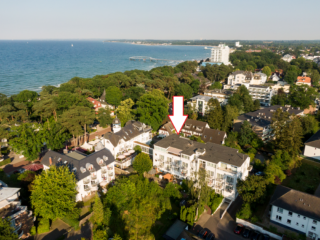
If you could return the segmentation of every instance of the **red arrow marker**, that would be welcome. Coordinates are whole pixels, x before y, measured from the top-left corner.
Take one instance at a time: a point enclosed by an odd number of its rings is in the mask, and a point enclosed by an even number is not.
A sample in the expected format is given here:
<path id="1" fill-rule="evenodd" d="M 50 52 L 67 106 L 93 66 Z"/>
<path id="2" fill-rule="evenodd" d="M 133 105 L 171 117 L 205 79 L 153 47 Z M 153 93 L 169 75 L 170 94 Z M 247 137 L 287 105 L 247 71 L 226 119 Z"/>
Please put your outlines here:
<path id="1" fill-rule="evenodd" d="M 173 115 L 168 115 L 175 129 L 178 136 L 185 122 L 188 117 L 188 115 L 184 115 L 184 97 L 182 96 L 173 96 Z"/>

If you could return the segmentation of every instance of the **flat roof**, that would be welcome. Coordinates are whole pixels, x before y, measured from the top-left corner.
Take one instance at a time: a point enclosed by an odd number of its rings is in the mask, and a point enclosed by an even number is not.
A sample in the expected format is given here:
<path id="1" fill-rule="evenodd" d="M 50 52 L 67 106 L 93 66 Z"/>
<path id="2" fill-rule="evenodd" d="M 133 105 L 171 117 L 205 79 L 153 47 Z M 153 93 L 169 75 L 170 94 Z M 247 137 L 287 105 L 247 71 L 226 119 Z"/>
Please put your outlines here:
<path id="1" fill-rule="evenodd" d="M 13 195 L 20 191 L 20 188 L 3 187 L 2 187 L 0 189 L 0 202 L 1 202 L 7 199 L 8 198 L 12 197 Z"/>
<path id="2" fill-rule="evenodd" d="M 67 153 L 66 155 L 77 160 L 81 160 L 85 158 L 86 156 L 86 155 L 79 153 L 74 151 L 74 152 Z"/>

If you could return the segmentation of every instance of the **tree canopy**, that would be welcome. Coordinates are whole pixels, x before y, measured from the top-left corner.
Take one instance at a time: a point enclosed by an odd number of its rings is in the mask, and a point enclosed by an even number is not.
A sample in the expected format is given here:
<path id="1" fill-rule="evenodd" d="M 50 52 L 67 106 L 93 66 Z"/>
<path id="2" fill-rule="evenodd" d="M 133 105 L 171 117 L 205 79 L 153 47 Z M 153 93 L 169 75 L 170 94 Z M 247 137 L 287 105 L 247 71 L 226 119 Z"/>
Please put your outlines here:
<path id="1" fill-rule="evenodd" d="M 141 175 L 143 175 L 144 172 L 147 172 L 151 170 L 153 166 L 153 163 L 148 154 L 143 153 L 139 153 L 135 158 L 133 164 L 133 168 Z"/>

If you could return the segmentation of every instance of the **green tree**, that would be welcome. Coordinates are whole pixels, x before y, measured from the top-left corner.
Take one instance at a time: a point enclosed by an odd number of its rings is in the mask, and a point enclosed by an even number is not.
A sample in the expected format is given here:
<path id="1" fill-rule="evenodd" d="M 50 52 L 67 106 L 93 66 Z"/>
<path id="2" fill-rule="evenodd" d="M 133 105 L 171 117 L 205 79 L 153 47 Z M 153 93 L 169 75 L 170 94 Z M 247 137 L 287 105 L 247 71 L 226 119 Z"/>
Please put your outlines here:
<path id="1" fill-rule="evenodd" d="M 232 106 L 228 104 L 227 104 L 224 109 L 224 120 L 222 124 L 222 130 L 225 131 L 229 131 L 229 130 L 233 125 L 234 118 L 235 119 L 237 119 L 239 115 L 239 112 L 236 106 Z"/>
<path id="2" fill-rule="evenodd" d="M 118 87 L 112 86 L 106 89 L 106 102 L 112 105 L 117 106 L 119 105 L 121 101 L 123 96 L 121 91 Z"/>
<path id="3" fill-rule="evenodd" d="M 190 85 L 193 91 L 193 93 L 198 93 L 199 92 L 200 82 L 199 80 L 193 80 Z"/>
<path id="4" fill-rule="evenodd" d="M 277 177 L 279 178 L 281 182 L 286 178 L 286 176 L 283 172 L 280 166 L 275 163 L 276 162 L 272 162 L 268 164 L 265 170 L 265 177 L 267 182 L 274 184 L 275 182 L 275 178 Z"/>
<path id="5" fill-rule="evenodd" d="M 319 130 L 319 123 L 313 115 L 307 115 L 300 118 L 300 119 L 303 131 L 303 135 L 305 136 L 305 140 L 306 139 L 310 137 L 314 134 Z"/>
<path id="6" fill-rule="evenodd" d="M 259 110 L 260 108 L 260 102 L 257 98 L 255 101 L 254 99 L 254 110 Z"/>
<path id="7" fill-rule="evenodd" d="M 104 218 L 104 214 L 103 205 L 100 198 L 96 192 L 93 208 L 93 222 L 98 225 L 99 225 L 103 222 Z"/>
<path id="8" fill-rule="evenodd" d="M 222 89 L 222 85 L 219 81 L 215 81 L 209 88 L 210 89 Z"/>
<path id="9" fill-rule="evenodd" d="M 191 86 L 187 84 L 183 83 L 179 84 L 175 87 L 175 94 L 180 96 L 184 96 L 184 98 L 185 100 L 190 99 L 193 95 L 193 90 Z"/>
<path id="10" fill-rule="evenodd" d="M 262 73 L 266 74 L 267 75 L 267 79 L 269 79 L 269 77 L 270 77 L 272 72 L 269 66 L 264 66 L 266 67 L 263 67 Z"/>
<path id="11" fill-rule="evenodd" d="M 311 71 L 310 78 L 311 76 L 312 86 L 317 87 L 319 86 L 320 75 L 318 70 L 314 69 Z"/>
<path id="12" fill-rule="evenodd" d="M 151 94 L 144 94 L 137 103 L 137 107 L 136 111 L 137 117 L 140 121 L 151 126 L 154 130 L 158 130 L 162 123 L 165 118 L 167 117 L 168 113 L 168 108 L 169 108 L 168 104 L 168 100 L 164 97 L 155 96 Z"/>
<path id="13" fill-rule="evenodd" d="M 124 91 L 125 95 L 125 99 L 129 99 L 129 98 L 133 100 L 134 102 L 138 101 L 143 94 L 145 94 L 145 89 L 140 87 L 132 87 Z"/>
<path id="14" fill-rule="evenodd" d="M 290 88 L 290 92 L 288 98 L 290 102 L 290 104 L 294 107 L 299 107 L 303 109 L 309 108 L 310 105 L 314 106 L 315 104 L 315 100 L 319 95 L 316 89 L 311 87 L 309 87 L 306 85 L 299 86 L 297 85 L 292 85 Z"/>
<path id="15" fill-rule="evenodd" d="M 74 174 L 70 172 L 69 168 L 66 166 L 57 167 L 52 165 L 48 170 L 44 171 L 39 175 L 37 175 L 33 183 L 33 187 L 30 199 L 32 207 L 34 210 L 35 215 L 39 215 L 46 218 L 51 219 L 62 218 L 68 216 L 77 214 L 75 198 L 77 193 L 76 188 L 76 182 Z"/>
<path id="16" fill-rule="evenodd" d="M 10 221 L 5 218 L 1 218 L 0 221 L 0 240 L 17 240 L 19 239 L 17 234 L 15 233 L 14 232 L 14 228 L 10 226 Z"/>
<path id="17" fill-rule="evenodd" d="M 238 179 L 237 188 L 237 190 L 240 196 L 243 200 L 244 202 L 249 203 L 257 202 L 258 203 L 264 201 L 264 198 L 266 194 L 266 187 L 267 183 L 265 179 L 263 177 L 254 175 L 250 175 L 244 180 Z"/>
<path id="18" fill-rule="evenodd" d="M 287 71 L 287 72 L 284 78 L 285 81 L 290 84 L 294 84 L 296 82 L 298 75 L 296 71 Z"/>
<path id="19" fill-rule="evenodd" d="M 150 158 L 148 154 L 143 153 L 139 153 L 135 158 L 133 164 L 133 168 L 142 176 L 144 172 L 147 172 L 151 170 L 153 166 L 152 160 Z"/>
<path id="20" fill-rule="evenodd" d="M 208 103 L 208 105 L 211 109 L 207 117 L 207 121 L 211 129 L 219 129 L 220 131 L 223 124 L 224 119 L 223 116 L 223 112 L 220 105 L 219 101 L 216 99 L 210 99 Z"/>
<path id="21" fill-rule="evenodd" d="M 250 144 L 254 137 L 254 133 L 253 133 L 251 124 L 247 121 L 244 121 L 241 127 L 241 129 L 239 135 L 239 144 L 242 146 L 246 146 L 244 145 Z"/>
<path id="22" fill-rule="evenodd" d="M 113 236 L 113 240 L 121 240 L 123 239 L 119 236 L 121 235 L 116 234 Z"/>
<path id="23" fill-rule="evenodd" d="M 100 108 L 98 111 L 98 118 L 100 125 L 100 126 L 105 128 L 107 125 L 111 125 L 113 120 L 111 116 L 110 117 L 111 112 L 110 112 L 109 108 Z"/>
<path id="24" fill-rule="evenodd" d="M 121 122 L 122 126 L 124 126 L 125 125 L 127 121 L 135 119 L 134 118 L 133 110 L 132 108 L 134 104 L 133 100 L 129 98 L 121 102 L 117 110 L 118 116 Z"/>

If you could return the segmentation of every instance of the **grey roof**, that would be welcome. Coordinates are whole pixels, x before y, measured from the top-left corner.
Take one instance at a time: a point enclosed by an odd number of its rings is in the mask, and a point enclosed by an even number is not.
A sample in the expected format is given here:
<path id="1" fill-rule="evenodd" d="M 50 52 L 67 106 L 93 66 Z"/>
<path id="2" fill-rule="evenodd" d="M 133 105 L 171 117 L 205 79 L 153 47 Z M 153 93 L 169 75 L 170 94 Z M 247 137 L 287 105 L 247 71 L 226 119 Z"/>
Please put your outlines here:
<path id="1" fill-rule="evenodd" d="M 221 145 L 224 139 L 224 137 L 226 134 L 226 132 L 214 129 L 206 128 L 205 129 L 201 137 L 201 139 L 205 142 L 209 142 Z"/>
<path id="2" fill-rule="evenodd" d="M 278 185 L 270 201 L 270 204 L 307 217 L 316 220 L 320 221 L 320 198 L 316 196 L 302 192 L 292 189 L 286 187 L 281 185 Z"/>
<path id="3" fill-rule="evenodd" d="M 320 130 L 318 131 L 305 142 L 305 145 L 311 146 L 313 147 L 320 148 Z"/>
<path id="4" fill-rule="evenodd" d="M 107 165 L 115 161 L 114 157 L 108 149 L 105 148 L 101 150 L 93 153 L 80 160 L 71 157 L 54 151 L 48 151 L 44 156 L 41 163 L 46 166 L 50 166 L 50 162 L 49 159 L 50 157 L 52 161 L 52 165 L 60 166 L 65 164 L 64 163 L 66 160 L 69 167 L 72 171 L 75 167 L 76 169 L 75 175 L 78 180 L 80 180 L 90 175 L 90 173 L 86 168 L 86 164 L 89 163 L 93 165 L 94 169 L 98 170 L 102 167 L 97 163 L 97 158 L 99 158 L 103 159 L 103 156 L 105 156 L 109 159 L 103 162 Z M 80 170 L 81 166 L 87 170 L 85 172 L 81 172 Z M 57 160 L 61 158 L 61 162 Z"/>
<path id="5" fill-rule="evenodd" d="M 292 114 L 296 115 L 301 113 L 305 110 L 291 107 L 283 107 L 279 105 L 275 105 L 273 106 L 263 108 L 265 109 L 260 109 L 256 111 L 243 114 L 238 117 L 239 120 L 246 121 L 249 119 L 250 124 L 254 126 L 258 126 L 263 127 L 270 125 L 272 121 L 272 117 L 278 108 L 282 108 L 283 111 L 288 111 L 291 116 Z"/>
<path id="6" fill-rule="evenodd" d="M 197 151 L 201 151 L 205 150 L 204 154 L 199 156 L 199 159 L 212 162 L 217 164 L 217 163 L 221 162 L 229 164 L 240 167 L 248 157 L 248 155 L 242 154 L 238 152 L 238 150 L 217 144 L 209 142 L 205 143 L 201 143 L 194 141 L 181 137 L 176 134 L 173 134 L 161 140 L 153 145 L 166 149 L 170 147 L 178 149 L 182 151 L 181 153 L 187 155 L 191 156 Z"/>
<path id="7" fill-rule="evenodd" d="M 139 135 L 144 132 L 151 131 L 151 128 L 148 126 L 138 121 L 131 120 L 126 123 L 125 127 L 121 128 L 121 129 L 119 132 L 115 133 L 110 132 L 105 134 L 104 137 L 104 138 L 109 140 L 113 145 L 113 146 L 117 146 L 120 140 L 122 139 L 126 142 Z"/>
<path id="8" fill-rule="evenodd" d="M 5 183 L 1 181 L 0 182 L 0 202 L 7 199 L 8 198 L 12 197 L 15 194 L 20 191 L 20 188 L 17 188 L 7 187 Z"/>
<path id="9" fill-rule="evenodd" d="M 233 72 L 229 75 L 235 75 L 233 76 L 240 74 L 244 74 L 246 79 L 252 79 L 253 75 L 253 73 L 249 71 L 245 71 L 239 70 L 234 72 Z"/>
<path id="10" fill-rule="evenodd" d="M 191 119 L 187 119 L 184 124 L 182 130 L 191 131 L 195 132 L 202 133 L 206 127 L 207 123 L 205 122 Z"/>

